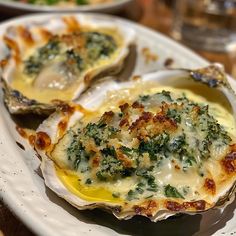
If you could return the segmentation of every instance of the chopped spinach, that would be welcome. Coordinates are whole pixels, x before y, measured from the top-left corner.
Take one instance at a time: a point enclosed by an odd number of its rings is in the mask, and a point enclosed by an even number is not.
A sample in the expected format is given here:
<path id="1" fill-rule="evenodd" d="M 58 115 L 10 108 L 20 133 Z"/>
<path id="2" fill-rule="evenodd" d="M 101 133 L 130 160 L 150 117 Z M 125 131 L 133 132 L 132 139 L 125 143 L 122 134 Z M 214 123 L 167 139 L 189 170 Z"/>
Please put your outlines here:
<path id="1" fill-rule="evenodd" d="M 140 94 L 139 99 L 141 102 L 145 102 L 149 100 L 150 99 L 150 95 L 141 95 Z"/>
<path id="2" fill-rule="evenodd" d="M 113 37 L 109 35 L 103 33 L 95 32 L 82 32 L 78 33 L 73 33 L 67 36 L 72 38 L 75 37 L 80 37 L 85 39 L 85 47 L 81 49 L 76 47 L 69 48 L 63 40 L 63 36 L 55 36 L 50 39 L 47 44 L 37 49 L 29 58 L 24 61 L 24 72 L 29 75 L 35 77 L 40 73 L 44 66 L 46 66 L 50 63 L 56 58 L 59 58 L 60 64 L 66 66 L 68 73 L 77 74 L 83 71 L 90 66 L 92 66 L 99 60 L 109 56 L 117 49 L 117 45 Z M 80 2 L 86 2 L 85 0 Z"/>
<path id="3" fill-rule="evenodd" d="M 121 146 L 121 148 L 120 148 L 123 153 L 128 156 L 132 156 L 133 152 L 133 149 L 129 148 L 125 146 Z"/>
<path id="4" fill-rule="evenodd" d="M 136 199 L 138 199 L 137 196 L 137 192 L 133 190 L 129 190 L 128 195 L 127 193 L 126 199 L 129 201 Z"/>
<path id="5" fill-rule="evenodd" d="M 67 154 L 68 160 L 72 162 L 73 164 L 74 169 L 78 169 L 81 162 L 86 163 L 86 167 L 87 165 L 87 163 L 90 156 L 89 153 L 87 153 L 82 143 L 78 139 L 79 136 L 74 135 L 72 141 L 70 145 L 67 149 Z"/>
<path id="6" fill-rule="evenodd" d="M 167 133 L 163 133 L 153 138 L 148 141 L 141 141 L 138 149 L 140 154 L 147 153 L 148 153 L 151 160 L 156 161 L 157 161 L 157 154 L 161 151 L 159 150 L 165 149 L 167 142 L 168 144 L 169 139 L 169 135 Z"/>
<path id="7" fill-rule="evenodd" d="M 179 198 L 185 199 L 184 198 L 179 192 L 176 188 L 168 184 L 168 186 L 167 184 L 164 188 L 164 192 L 166 197 Z"/>
<path id="8" fill-rule="evenodd" d="M 85 182 L 85 184 L 89 185 L 92 184 L 92 181 L 89 177 Z"/>
<path id="9" fill-rule="evenodd" d="M 120 193 L 116 192 L 112 193 L 112 196 L 115 198 L 119 198 L 120 197 Z"/>
<path id="10" fill-rule="evenodd" d="M 171 141 L 169 145 L 169 150 L 172 152 L 177 153 L 181 153 L 183 150 L 186 144 L 185 135 L 186 134 L 182 134 L 182 135 L 176 137 L 172 140 Z"/>
<path id="11" fill-rule="evenodd" d="M 167 113 L 167 117 L 174 119 L 177 123 L 181 123 L 181 114 L 175 109 L 168 109 Z"/>

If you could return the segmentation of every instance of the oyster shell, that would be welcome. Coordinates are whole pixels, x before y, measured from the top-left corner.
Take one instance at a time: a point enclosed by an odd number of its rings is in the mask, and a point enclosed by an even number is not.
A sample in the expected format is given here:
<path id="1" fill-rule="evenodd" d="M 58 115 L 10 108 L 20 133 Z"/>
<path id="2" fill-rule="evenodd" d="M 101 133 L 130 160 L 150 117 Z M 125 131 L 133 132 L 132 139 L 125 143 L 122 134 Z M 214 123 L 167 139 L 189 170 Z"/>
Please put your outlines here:
<path id="1" fill-rule="evenodd" d="M 155 222 L 179 213 L 194 214 L 214 208 L 224 206 L 235 191 L 236 179 L 235 95 L 228 82 L 225 73 L 216 65 L 195 71 L 183 70 L 161 71 L 141 77 L 139 81 L 119 83 L 112 81 L 108 81 L 81 97 L 78 105 L 67 105 L 63 106 L 40 125 L 35 135 L 35 148 L 42 158 L 41 169 L 47 186 L 78 209 L 92 209 L 97 207 L 109 210 L 119 219 L 129 219 L 136 215 L 141 215 L 149 218 Z M 103 139 L 99 135 L 99 128 L 103 129 Z M 213 89 L 203 84 L 213 85 Z M 132 122 L 127 126 L 127 121 Z M 98 127 L 97 131 L 92 128 Z"/>
<path id="2" fill-rule="evenodd" d="M 77 17 L 69 16 L 63 17 L 61 16 L 55 17 L 46 22 L 31 22 L 20 25 L 12 26 L 8 27 L 3 37 L 5 48 L 9 49 L 5 58 L 0 63 L 2 71 L 1 75 L 5 92 L 4 100 L 10 112 L 14 114 L 21 113 L 44 113 L 49 114 L 56 107 L 58 103 L 75 100 L 92 83 L 95 78 L 116 74 L 122 69 L 124 61 L 129 52 L 130 45 L 134 42 L 135 34 L 132 29 L 123 28 L 117 23 L 107 22 L 102 20 L 95 22 L 91 19 L 83 15 Z"/>

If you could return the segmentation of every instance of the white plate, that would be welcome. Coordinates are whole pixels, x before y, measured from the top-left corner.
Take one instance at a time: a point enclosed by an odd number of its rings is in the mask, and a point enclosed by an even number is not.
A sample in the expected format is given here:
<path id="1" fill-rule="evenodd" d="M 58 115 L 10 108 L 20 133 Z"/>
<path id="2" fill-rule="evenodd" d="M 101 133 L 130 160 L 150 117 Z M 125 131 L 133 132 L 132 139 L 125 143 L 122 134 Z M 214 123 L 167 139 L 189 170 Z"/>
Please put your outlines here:
<path id="1" fill-rule="evenodd" d="M 87 12 L 87 11 L 91 12 L 95 12 L 112 13 L 117 12 L 122 9 L 129 4 L 133 0 L 115 0 L 114 2 L 108 3 L 103 3 L 95 5 L 85 5 L 69 7 L 47 6 L 44 5 L 42 6 L 30 4 L 18 2 L 15 2 L 11 0 L 0 0 L 0 7 L 2 12 L 4 12 L 4 10 L 10 10 L 16 12 L 19 16 L 19 11 L 22 12 Z"/>
<path id="2" fill-rule="evenodd" d="M 218 210 L 211 210 L 201 215 L 189 216 L 183 216 L 157 223 L 153 223 L 146 219 L 139 217 L 126 221 L 120 221 L 111 215 L 100 210 L 86 211 L 79 211 L 75 209 L 46 188 L 43 181 L 35 172 L 40 163 L 34 152 L 30 148 L 28 144 L 22 139 L 16 131 L 15 125 L 3 104 L 1 98 L 0 109 L 0 187 L 0 194 L 12 210 L 19 216 L 22 221 L 38 235 L 57 236 L 94 235 L 98 236 L 103 235 L 183 235 L 228 235 L 233 234 L 236 230 L 236 201 L 231 204 L 222 212 Z M 173 41 L 157 33 L 136 24 L 123 20 L 109 16 L 102 15 L 88 14 L 88 18 L 94 18 L 98 21 L 115 21 L 125 27 L 131 27 L 137 31 L 137 60 L 134 64 L 134 74 L 141 74 L 158 69 L 163 68 L 164 61 L 168 58 L 173 58 L 177 67 L 195 68 L 207 65 L 206 61 L 187 49 Z M 45 21 L 53 15 L 41 15 L 28 16 L 16 19 L 6 22 L 0 26 L 0 36 L 5 30 L 9 25 L 32 21 Z M 159 60 L 145 64 L 145 59 L 140 51 L 148 45 L 152 53 L 158 54 Z M 20 148 L 16 145 L 16 140 L 25 146 L 25 151 Z M 232 86 L 236 89 L 235 82 Z"/>

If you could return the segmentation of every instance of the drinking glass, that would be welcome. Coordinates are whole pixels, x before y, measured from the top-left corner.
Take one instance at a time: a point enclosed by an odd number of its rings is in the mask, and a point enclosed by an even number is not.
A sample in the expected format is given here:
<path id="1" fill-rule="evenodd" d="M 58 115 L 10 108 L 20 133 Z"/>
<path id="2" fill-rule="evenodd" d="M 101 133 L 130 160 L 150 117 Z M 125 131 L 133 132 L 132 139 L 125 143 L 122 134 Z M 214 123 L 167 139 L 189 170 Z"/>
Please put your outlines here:
<path id="1" fill-rule="evenodd" d="M 203 50 L 215 52 L 227 52 L 236 45 L 236 0 L 175 0 L 174 18 L 173 29 L 172 33 L 174 38 L 181 41 L 185 44 L 193 48 Z"/>

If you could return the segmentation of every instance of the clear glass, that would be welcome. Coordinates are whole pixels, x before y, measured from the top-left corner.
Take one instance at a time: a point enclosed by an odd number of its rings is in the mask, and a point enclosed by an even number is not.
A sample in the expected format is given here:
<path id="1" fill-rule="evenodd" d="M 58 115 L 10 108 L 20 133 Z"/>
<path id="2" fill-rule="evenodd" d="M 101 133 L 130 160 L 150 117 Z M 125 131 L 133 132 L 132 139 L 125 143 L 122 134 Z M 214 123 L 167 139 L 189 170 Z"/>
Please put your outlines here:
<path id="1" fill-rule="evenodd" d="M 175 3 L 174 17 L 173 30 L 173 37 L 181 41 L 189 46 L 193 48 L 211 51 L 216 52 L 227 52 L 231 47 L 232 49 L 232 44 L 236 44 L 236 0 L 176 0 Z"/>

